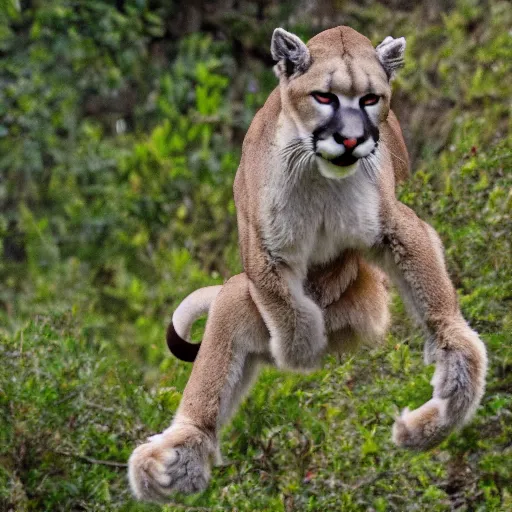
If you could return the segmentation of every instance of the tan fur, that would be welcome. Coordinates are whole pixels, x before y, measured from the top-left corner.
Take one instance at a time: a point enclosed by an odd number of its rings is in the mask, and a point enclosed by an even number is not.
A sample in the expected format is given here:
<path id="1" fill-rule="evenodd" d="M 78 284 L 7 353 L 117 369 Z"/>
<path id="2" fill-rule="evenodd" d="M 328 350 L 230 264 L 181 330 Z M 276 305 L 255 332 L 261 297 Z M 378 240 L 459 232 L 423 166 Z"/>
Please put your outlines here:
<path id="1" fill-rule="evenodd" d="M 135 495 L 141 499 L 163 501 L 174 491 L 195 492 L 206 488 L 212 460 L 218 456 L 218 433 L 262 364 L 274 364 L 282 368 L 305 370 L 317 367 L 327 351 L 342 352 L 362 343 L 376 344 L 383 336 L 389 323 L 387 278 L 375 265 L 382 267 L 394 281 L 427 335 L 426 361 L 436 362 L 433 399 L 415 411 L 405 411 L 395 424 L 392 436 L 398 445 L 423 449 L 441 441 L 452 429 L 470 419 L 483 394 L 486 365 L 485 347 L 461 316 L 455 292 L 445 268 L 442 245 L 435 231 L 395 198 L 395 183 L 408 176 L 409 160 L 398 121 L 389 108 L 391 92 L 389 81 L 398 66 L 405 41 L 388 38 L 375 50 L 367 38 L 347 27 L 338 27 L 321 33 L 304 46 L 298 38 L 278 29 L 274 36 L 272 50 L 279 62 L 275 68 L 281 83 L 256 115 L 244 141 L 241 163 L 234 184 L 241 252 L 245 272 L 229 280 L 212 302 L 204 338 L 180 406 L 170 428 L 135 450 L 130 459 L 130 482 Z M 290 141 L 305 139 L 332 114 L 312 101 L 312 91 L 331 91 L 347 102 L 373 92 L 380 97 L 377 116 L 380 135 L 376 156 L 368 156 L 374 173 L 365 174 L 364 157 L 339 179 L 326 178 L 319 168 L 333 169 L 333 164 L 314 154 L 307 156 L 308 165 L 285 166 L 284 155 Z"/>

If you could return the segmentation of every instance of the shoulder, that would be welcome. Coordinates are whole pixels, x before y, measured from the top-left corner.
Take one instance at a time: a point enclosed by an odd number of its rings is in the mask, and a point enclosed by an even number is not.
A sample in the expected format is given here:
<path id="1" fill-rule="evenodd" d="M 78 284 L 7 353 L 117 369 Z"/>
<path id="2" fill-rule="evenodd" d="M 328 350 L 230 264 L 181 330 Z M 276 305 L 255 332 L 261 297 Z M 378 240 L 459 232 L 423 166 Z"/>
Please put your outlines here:
<path id="1" fill-rule="evenodd" d="M 269 156 L 271 155 L 275 137 L 275 132 L 281 108 L 280 92 L 277 87 L 271 94 L 263 106 L 256 114 L 244 139 L 240 164 L 234 182 L 234 189 L 235 201 L 238 207 L 240 200 L 246 201 L 248 196 L 254 190 L 259 188 L 264 178 Z"/>
<path id="2" fill-rule="evenodd" d="M 274 134 L 281 107 L 281 101 L 279 88 L 275 88 L 269 96 L 265 103 L 258 111 L 254 117 L 248 130 L 243 142 L 242 149 L 243 154 L 252 150 L 253 146 L 263 145 L 271 142 Z"/>
<path id="3" fill-rule="evenodd" d="M 406 180 L 410 173 L 410 162 L 407 149 L 399 122 L 394 112 L 390 110 L 387 118 L 384 122 L 381 128 L 381 137 L 388 150 L 389 150 L 393 166 L 395 178 L 398 183 Z"/>

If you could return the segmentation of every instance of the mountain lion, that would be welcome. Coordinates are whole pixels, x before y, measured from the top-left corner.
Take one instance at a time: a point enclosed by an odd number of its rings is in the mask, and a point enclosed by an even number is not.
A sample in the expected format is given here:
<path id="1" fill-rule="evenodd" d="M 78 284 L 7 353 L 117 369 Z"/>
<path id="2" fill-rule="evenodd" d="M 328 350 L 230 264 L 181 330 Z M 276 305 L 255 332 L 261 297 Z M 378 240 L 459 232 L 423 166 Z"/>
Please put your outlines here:
<path id="1" fill-rule="evenodd" d="M 168 331 L 169 348 L 180 358 L 196 362 L 171 427 L 134 450 L 129 462 L 129 478 L 134 493 L 139 499 L 165 501 L 175 491 L 190 493 L 203 490 L 209 482 L 211 461 L 219 455 L 218 434 L 263 364 L 273 364 L 282 369 L 307 370 L 318 367 L 327 352 L 342 352 L 361 343 L 374 344 L 381 340 L 389 324 L 387 275 L 395 282 L 407 306 L 424 329 L 426 338 L 425 361 L 436 363 L 432 399 L 414 411 L 405 410 L 393 426 L 393 439 L 397 445 L 421 450 L 433 446 L 472 416 L 484 392 L 487 350 L 462 317 L 444 262 L 442 243 L 435 231 L 395 197 L 395 184 L 408 176 L 408 156 L 398 121 L 390 108 L 391 80 L 403 61 L 405 39 L 388 37 L 375 49 L 367 38 L 346 26 L 326 30 L 305 44 L 296 36 L 279 28 L 274 31 L 271 48 L 279 84 L 256 115 L 245 138 L 241 161 L 234 184 L 240 244 L 244 272 L 221 285 L 195 291 L 177 308 Z M 208 311 L 208 320 L 201 348 L 187 342 L 193 320 Z"/>

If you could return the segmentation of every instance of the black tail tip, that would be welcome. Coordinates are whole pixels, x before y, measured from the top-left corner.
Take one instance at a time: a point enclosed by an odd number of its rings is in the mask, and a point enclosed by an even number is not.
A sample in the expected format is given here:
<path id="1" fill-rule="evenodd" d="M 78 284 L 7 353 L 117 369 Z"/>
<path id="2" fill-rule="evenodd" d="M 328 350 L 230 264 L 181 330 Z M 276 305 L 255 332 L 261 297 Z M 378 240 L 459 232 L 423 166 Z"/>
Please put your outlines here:
<path id="1" fill-rule="evenodd" d="M 186 362 L 194 362 L 199 351 L 200 343 L 196 344 L 191 343 L 185 340 L 178 335 L 174 327 L 171 321 L 167 329 L 166 336 L 167 345 L 172 354 L 179 359 Z"/>

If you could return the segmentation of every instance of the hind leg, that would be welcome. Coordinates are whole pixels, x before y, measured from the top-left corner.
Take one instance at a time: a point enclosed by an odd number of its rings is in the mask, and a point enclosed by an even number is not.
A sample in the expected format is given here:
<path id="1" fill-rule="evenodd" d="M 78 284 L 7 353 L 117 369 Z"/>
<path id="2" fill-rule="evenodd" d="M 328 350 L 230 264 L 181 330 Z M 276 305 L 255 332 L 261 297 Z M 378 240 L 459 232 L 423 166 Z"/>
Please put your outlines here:
<path id="1" fill-rule="evenodd" d="M 360 259 L 357 276 L 347 289 L 337 301 L 325 308 L 325 318 L 330 352 L 341 353 L 355 349 L 359 345 L 373 346 L 377 344 L 383 339 L 389 325 L 390 318 L 389 311 L 389 296 L 387 286 L 387 280 L 384 274 L 378 269 L 364 261 Z"/>
<path id="2" fill-rule="evenodd" d="M 260 364 L 269 360 L 268 351 L 269 334 L 249 294 L 246 274 L 241 274 L 226 282 L 212 306 L 200 350 L 174 420 L 169 428 L 135 450 L 129 460 L 129 478 L 132 489 L 136 497 L 143 500 L 163 502 L 174 492 L 194 493 L 205 489 L 209 481 L 211 464 L 218 454 L 218 431 L 234 411 L 240 399 L 256 375 Z"/>

